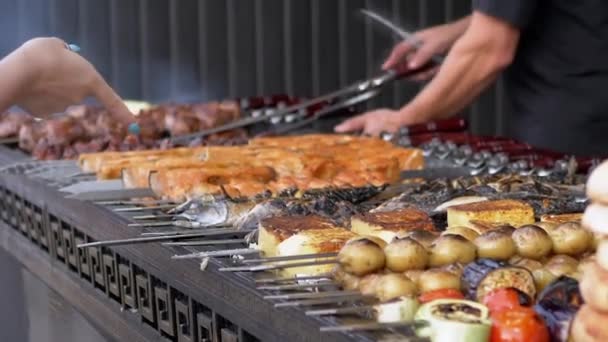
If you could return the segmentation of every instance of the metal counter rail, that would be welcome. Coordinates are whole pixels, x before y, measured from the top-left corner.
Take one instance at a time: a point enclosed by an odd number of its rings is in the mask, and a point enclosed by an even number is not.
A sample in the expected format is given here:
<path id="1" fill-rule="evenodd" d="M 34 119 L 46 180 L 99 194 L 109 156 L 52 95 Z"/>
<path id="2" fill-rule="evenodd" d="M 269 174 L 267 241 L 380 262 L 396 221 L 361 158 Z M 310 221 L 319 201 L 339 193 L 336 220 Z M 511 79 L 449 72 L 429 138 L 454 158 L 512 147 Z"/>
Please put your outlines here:
<path id="1" fill-rule="evenodd" d="M 129 247 L 77 249 L 76 244 L 91 241 L 134 237 L 138 234 L 127 227 L 127 220 L 105 208 L 90 203 L 62 198 L 59 192 L 46 185 L 18 174 L 0 174 L 0 229 L 10 227 L 14 229 L 13 233 L 2 232 L 3 246 L 26 245 L 23 240 L 14 245 L 10 241 L 27 239 L 40 251 L 32 255 L 46 255 L 53 274 L 60 268 L 75 286 L 96 293 L 88 300 L 86 295 L 73 293 L 83 310 L 87 310 L 86 304 L 103 296 L 117 308 L 116 317 L 126 317 L 122 310 L 133 313 L 133 320 L 157 331 L 160 340 L 192 342 L 215 341 L 227 342 L 272 341 L 337 341 L 370 340 L 362 335 L 330 334 L 320 333 L 321 319 L 304 316 L 304 311 L 296 309 L 276 309 L 255 289 L 254 282 L 242 275 L 217 272 L 220 261 L 212 259 L 204 272 L 199 270 L 199 263 L 192 260 L 178 262 L 170 260 L 172 250 L 154 243 Z M 28 160 L 6 147 L 0 146 L 0 160 L 15 162 Z M 97 322 L 93 324 L 104 329 L 116 329 L 114 325 Z M 53 282 L 58 278 L 49 274 L 40 276 L 43 280 Z M 86 316 L 95 320 L 103 319 L 94 315 L 92 309 Z M 21 260 L 28 257 L 20 251 L 13 251 Z M 328 325 L 328 318 L 323 318 L 323 325 Z M 24 260 L 23 264 L 28 266 L 28 261 Z M 18 234 L 24 239 L 16 239 Z"/>

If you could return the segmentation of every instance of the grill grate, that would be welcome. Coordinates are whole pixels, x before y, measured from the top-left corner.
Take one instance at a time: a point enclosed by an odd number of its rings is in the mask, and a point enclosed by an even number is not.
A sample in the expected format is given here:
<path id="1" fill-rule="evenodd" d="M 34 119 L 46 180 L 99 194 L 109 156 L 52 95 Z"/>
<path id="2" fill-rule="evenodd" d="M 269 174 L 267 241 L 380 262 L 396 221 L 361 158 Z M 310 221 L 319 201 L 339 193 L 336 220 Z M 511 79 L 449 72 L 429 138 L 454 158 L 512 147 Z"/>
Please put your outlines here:
<path id="1" fill-rule="evenodd" d="M 87 213 L 68 209 L 67 213 L 58 208 L 75 201 L 63 200 L 60 194 L 41 182 L 58 183 L 57 179 L 24 177 L 23 172 L 28 170 L 28 175 L 38 175 L 48 171 L 48 162 L 28 162 L 15 164 L 4 169 L 0 176 L 0 219 L 48 254 L 53 263 L 76 275 L 108 298 L 133 314 L 142 322 L 154 329 L 168 341 L 227 341 L 250 342 L 262 340 L 255 334 L 243 328 L 242 323 L 251 327 L 245 317 L 251 316 L 251 312 L 234 312 L 232 299 L 258 312 L 259 301 L 251 290 L 240 290 L 232 295 L 230 301 L 213 297 L 222 293 L 199 297 L 200 293 L 183 287 L 193 275 L 173 276 L 158 271 L 162 264 L 172 262 L 167 256 L 160 258 L 159 265 L 150 266 L 148 259 L 139 259 L 128 249 L 93 248 L 77 249 L 75 245 L 95 240 L 89 234 L 90 229 L 96 230 L 108 224 L 95 225 Z M 271 337 L 275 334 L 305 338 L 312 336 L 320 340 L 348 340 L 347 336 L 318 335 L 318 325 L 311 326 L 312 321 L 301 324 L 295 318 L 274 331 L 266 329 L 256 330 L 261 334 Z M 253 278 L 248 274 L 231 274 L 231 281 L 243 284 L 249 283 L 253 286 Z M 273 320 L 274 314 L 284 316 L 274 310 L 265 315 L 266 319 Z M 41 199 L 51 193 L 53 204 Z M 221 314 L 210 306 L 227 310 L 227 314 Z M 209 266 L 218 267 L 218 260 L 212 260 Z M 360 335 L 356 340 L 369 341 L 367 337 Z M 202 250 L 198 248 L 187 248 L 191 251 Z M 295 333 L 303 328 L 306 333 Z M 110 214 L 105 220 L 118 215 Z M 202 274 L 193 267 L 192 272 Z M 122 229 L 129 229 L 123 222 Z M 322 319 L 327 323 L 334 319 Z M 136 251 L 135 255 L 146 252 Z M 85 226 L 87 221 L 92 227 Z M 226 289 L 218 289 L 225 293 Z"/>

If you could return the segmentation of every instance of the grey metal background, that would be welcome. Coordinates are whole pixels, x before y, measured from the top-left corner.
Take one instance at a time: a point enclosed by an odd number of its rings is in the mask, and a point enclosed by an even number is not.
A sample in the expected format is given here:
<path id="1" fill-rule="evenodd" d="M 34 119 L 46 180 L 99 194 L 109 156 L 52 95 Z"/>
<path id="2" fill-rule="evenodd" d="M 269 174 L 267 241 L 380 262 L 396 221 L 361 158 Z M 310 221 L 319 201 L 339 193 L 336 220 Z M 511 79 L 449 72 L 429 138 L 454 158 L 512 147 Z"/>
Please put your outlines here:
<path id="1" fill-rule="evenodd" d="M 0 55 L 4 55 L 31 37 L 53 35 L 78 44 L 83 48 L 82 54 L 87 57 L 125 98 L 146 100 L 155 102 L 168 100 L 190 101 L 285 93 L 297 96 L 312 96 L 332 90 L 376 72 L 395 40 L 391 35 L 366 23 L 356 12 L 363 7 L 379 10 L 411 30 L 441 23 L 468 14 L 471 0 L 0 0 Z M 500 84 L 485 93 L 467 112 L 473 132 L 486 134 L 503 133 L 506 120 L 502 88 Z M 417 93 L 419 85 L 403 82 L 382 94 L 370 106 L 400 106 Z"/>

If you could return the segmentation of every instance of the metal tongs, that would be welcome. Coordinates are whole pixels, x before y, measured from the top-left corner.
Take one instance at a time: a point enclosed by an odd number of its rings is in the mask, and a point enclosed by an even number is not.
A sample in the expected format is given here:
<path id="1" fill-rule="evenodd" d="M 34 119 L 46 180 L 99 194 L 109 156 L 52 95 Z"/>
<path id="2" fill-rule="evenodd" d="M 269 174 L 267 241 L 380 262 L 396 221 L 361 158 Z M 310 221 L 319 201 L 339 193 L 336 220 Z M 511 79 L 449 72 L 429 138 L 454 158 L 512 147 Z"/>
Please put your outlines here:
<path id="1" fill-rule="evenodd" d="M 388 70 L 366 80 L 356 82 L 344 88 L 295 105 L 269 112 L 265 115 L 254 117 L 249 117 L 220 126 L 190 134 L 174 137 L 169 140 L 175 143 L 186 143 L 194 139 L 239 128 L 250 126 L 274 118 L 283 118 L 288 115 L 312 112 L 312 116 L 285 128 L 280 129 L 272 133 L 280 133 L 309 124 L 328 114 L 351 107 L 369 100 L 379 94 L 382 88 L 396 80 L 412 74 L 411 70 L 402 71 L 398 70 Z M 411 41 L 415 48 L 419 48 L 422 44 L 414 35 L 400 28 L 383 17 L 373 12 L 366 10 L 360 10 L 364 15 L 388 28 L 404 40 Z M 434 56 L 431 64 L 442 64 L 443 56 Z M 314 112 L 313 108 L 321 108 Z"/>

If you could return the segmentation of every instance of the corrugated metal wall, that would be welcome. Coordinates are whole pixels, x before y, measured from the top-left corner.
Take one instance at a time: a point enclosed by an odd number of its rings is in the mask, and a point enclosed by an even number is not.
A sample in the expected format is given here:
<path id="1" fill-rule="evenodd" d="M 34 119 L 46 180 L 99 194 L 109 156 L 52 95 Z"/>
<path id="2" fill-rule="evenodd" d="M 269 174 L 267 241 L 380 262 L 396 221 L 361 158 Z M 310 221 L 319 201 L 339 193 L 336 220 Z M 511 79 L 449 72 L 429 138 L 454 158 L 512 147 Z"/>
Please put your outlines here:
<path id="1" fill-rule="evenodd" d="M 55 35 L 81 46 L 85 55 L 124 97 L 154 101 L 174 100 L 189 101 L 281 93 L 303 96 L 311 96 L 332 90 L 376 72 L 395 41 L 391 35 L 366 23 L 356 12 L 364 6 L 385 13 L 410 30 L 444 22 L 468 14 L 471 0 L 0 0 L 0 54 L 4 55 L 27 39 L 36 36 Z M 503 133 L 505 121 L 502 92 L 499 86 L 489 91 L 467 111 L 474 133 Z M 371 106 L 399 106 L 417 93 L 419 85 L 403 82 L 382 94 Z"/>

